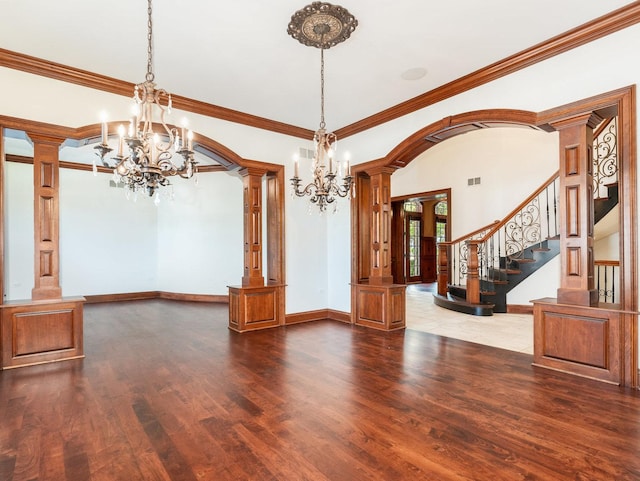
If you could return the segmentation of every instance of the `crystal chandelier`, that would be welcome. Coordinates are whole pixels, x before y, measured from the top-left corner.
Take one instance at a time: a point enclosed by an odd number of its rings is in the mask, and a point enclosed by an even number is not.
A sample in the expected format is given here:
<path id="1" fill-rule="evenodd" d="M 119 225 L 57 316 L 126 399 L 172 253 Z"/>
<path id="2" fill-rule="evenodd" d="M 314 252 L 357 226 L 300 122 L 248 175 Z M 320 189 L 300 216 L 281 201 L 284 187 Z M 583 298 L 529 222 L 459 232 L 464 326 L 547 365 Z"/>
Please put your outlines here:
<path id="1" fill-rule="evenodd" d="M 142 192 L 151 197 L 155 196 L 155 202 L 159 202 L 159 188 L 170 185 L 169 177 L 177 175 L 183 178 L 190 178 L 197 173 L 197 163 L 194 158 L 193 143 L 193 131 L 186 131 L 184 124 L 180 129 L 166 124 L 165 115 L 171 113 L 171 95 L 163 89 L 156 89 L 152 67 L 153 56 L 152 43 L 152 0 L 148 0 L 147 70 L 145 81 L 134 86 L 134 104 L 133 115 L 126 130 L 124 124 L 118 127 L 118 154 L 112 157 L 113 163 L 104 158 L 113 149 L 108 146 L 108 130 L 106 122 L 102 122 L 101 143 L 94 147 L 104 166 L 114 169 L 114 182 L 124 184 L 128 194 Z M 159 120 L 163 130 L 162 134 L 153 132 L 154 118 Z M 174 154 L 180 155 L 184 160 L 177 164 L 172 160 Z M 128 148 L 125 153 L 125 143 Z M 96 168 L 94 160 L 94 173 Z"/>
<path id="2" fill-rule="evenodd" d="M 340 164 L 334 160 L 337 147 L 337 138 L 335 134 L 326 130 L 324 114 L 324 51 L 346 40 L 355 29 L 359 22 L 343 7 L 323 2 L 315 2 L 296 12 L 292 17 L 288 27 L 288 34 L 306 46 L 320 48 L 321 66 L 320 76 L 321 90 L 321 112 L 319 128 L 314 134 L 314 156 L 312 164 L 313 181 L 302 188 L 303 182 L 299 175 L 298 159 L 295 160 L 294 176 L 290 179 L 294 194 L 299 197 L 309 196 L 312 203 L 318 205 L 320 212 L 324 212 L 329 204 L 334 204 L 334 210 L 338 206 L 334 203 L 338 197 L 349 197 L 353 187 L 353 179 L 347 159 L 341 183 Z"/>

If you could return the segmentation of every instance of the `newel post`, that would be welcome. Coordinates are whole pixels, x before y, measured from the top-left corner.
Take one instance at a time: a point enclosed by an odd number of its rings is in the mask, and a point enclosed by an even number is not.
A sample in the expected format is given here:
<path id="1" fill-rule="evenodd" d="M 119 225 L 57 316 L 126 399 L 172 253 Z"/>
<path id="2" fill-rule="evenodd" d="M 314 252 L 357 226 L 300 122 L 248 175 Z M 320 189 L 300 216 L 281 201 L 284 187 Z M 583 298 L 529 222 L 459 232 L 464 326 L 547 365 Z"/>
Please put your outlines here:
<path id="1" fill-rule="evenodd" d="M 479 240 L 470 240 L 466 241 L 468 249 L 467 254 L 468 254 L 467 263 L 467 279 L 466 284 L 467 298 L 467 302 L 478 304 L 480 303 L 480 284 L 478 266 L 479 268 L 478 251 L 478 246 L 480 242 Z"/>

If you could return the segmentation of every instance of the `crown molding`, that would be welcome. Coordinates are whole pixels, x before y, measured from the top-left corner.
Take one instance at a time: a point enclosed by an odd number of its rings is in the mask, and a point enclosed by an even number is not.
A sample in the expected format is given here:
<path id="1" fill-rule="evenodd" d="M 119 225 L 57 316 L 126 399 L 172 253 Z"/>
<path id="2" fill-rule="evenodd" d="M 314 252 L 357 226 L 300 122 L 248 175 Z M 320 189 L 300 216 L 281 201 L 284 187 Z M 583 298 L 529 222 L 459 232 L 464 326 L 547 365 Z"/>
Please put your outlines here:
<path id="1" fill-rule="evenodd" d="M 527 67 L 636 24 L 640 22 L 640 1 L 636 1 L 566 32 L 467 75 L 335 131 L 336 135 L 342 139 L 380 125 L 510 74 Z M 5 67 L 124 96 L 130 96 L 134 87 L 132 83 L 80 69 L 52 62 L 0 48 L 0 66 Z M 198 114 L 304 139 L 313 138 L 314 131 L 302 128 L 173 94 L 173 107 Z"/>
<path id="2" fill-rule="evenodd" d="M 135 84 L 95 73 L 0 48 L 0 66 L 66 82 L 119 95 L 131 97 Z M 173 107 L 179 109 L 202 115 L 296 137 L 307 139 L 312 138 L 314 134 L 313 130 L 306 129 L 207 103 L 181 96 L 172 94 Z"/>
<path id="3" fill-rule="evenodd" d="M 337 136 L 342 139 L 388 122 L 429 106 L 510 74 L 560 54 L 636 24 L 640 22 L 640 1 L 636 1 L 566 32 L 467 75 L 347 126 L 334 131 Z"/>

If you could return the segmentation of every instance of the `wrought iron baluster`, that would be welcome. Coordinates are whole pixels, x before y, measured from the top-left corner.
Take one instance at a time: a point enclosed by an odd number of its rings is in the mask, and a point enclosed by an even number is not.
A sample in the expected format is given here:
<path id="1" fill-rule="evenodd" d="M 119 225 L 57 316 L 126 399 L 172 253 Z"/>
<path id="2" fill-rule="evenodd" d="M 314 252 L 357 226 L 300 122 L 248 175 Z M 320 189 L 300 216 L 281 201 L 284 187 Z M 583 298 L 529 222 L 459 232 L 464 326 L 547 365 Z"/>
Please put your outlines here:
<path id="1" fill-rule="evenodd" d="M 551 234 L 550 225 L 550 218 L 549 197 L 549 188 L 548 186 L 545 190 L 546 200 L 546 222 L 547 234 L 547 238 L 550 238 L 550 232 Z"/>
<path id="2" fill-rule="evenodd" d="M 611 266 L 612 268 L 612 279 L 611 298 L 611 302 L 615 302 L 615 293 L 616 281 L 615 270 L 615 266 Z"/>
<path id="3" fill-rule="evenodd" d="M 556 189 L 558 180 L 556 180 L 553 184 L 553 190 L 554 188 L 553 197 L 554 221 L 555 227 L 554 237 L 557 237 L 559 233 L 559 224 L 557 212 L 557 193 Z"/>

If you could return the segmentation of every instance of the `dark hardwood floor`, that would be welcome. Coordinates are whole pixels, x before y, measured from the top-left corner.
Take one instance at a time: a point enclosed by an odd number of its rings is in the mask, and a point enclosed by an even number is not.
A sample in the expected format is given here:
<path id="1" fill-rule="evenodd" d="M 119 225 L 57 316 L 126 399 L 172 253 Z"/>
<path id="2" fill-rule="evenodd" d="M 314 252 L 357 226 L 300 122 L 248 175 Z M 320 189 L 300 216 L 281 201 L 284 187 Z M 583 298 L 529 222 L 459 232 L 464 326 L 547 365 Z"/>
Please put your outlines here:
<path id="1" fill-rule="evenodd" d="M 0 372 L 0 481 L 164 480 L 435 480 L 553 480 L 640 480 L 640 393 L 532 367 L 530 356 L 409 330 L 385 333 L 328 321 L 244 334 L 227 330 L 227 306 L 156 300 L 85 306 L 85 359 Z"/>

